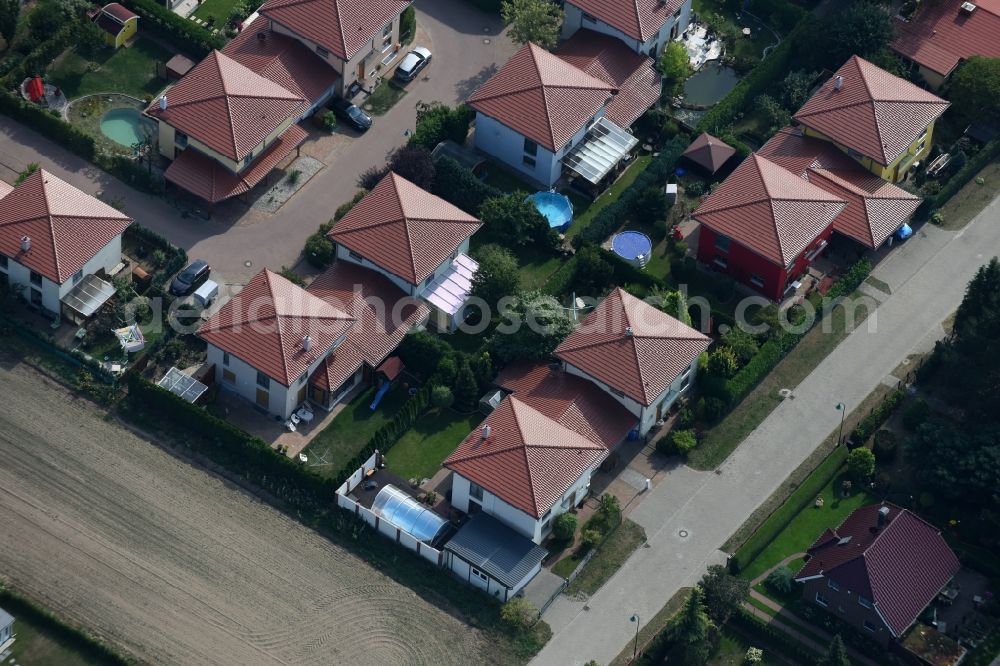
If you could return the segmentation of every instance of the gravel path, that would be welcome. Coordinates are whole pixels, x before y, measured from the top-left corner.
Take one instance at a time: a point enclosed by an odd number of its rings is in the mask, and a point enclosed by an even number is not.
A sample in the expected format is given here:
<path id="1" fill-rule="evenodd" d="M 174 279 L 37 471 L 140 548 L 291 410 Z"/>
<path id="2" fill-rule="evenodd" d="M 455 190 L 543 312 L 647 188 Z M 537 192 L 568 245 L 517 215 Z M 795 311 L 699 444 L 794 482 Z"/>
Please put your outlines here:
<path id="1" fill-rule="evenodd" d="M 219 479 L 181 461 L 106 420 L 88 402 L 76 400 L 56 384 L 0 355 L 0 569 L 0 577 L 142 660 L 153 663 L 410 664 L 465 664 L 489 661 L 482 635 L 325 539 Z"/>

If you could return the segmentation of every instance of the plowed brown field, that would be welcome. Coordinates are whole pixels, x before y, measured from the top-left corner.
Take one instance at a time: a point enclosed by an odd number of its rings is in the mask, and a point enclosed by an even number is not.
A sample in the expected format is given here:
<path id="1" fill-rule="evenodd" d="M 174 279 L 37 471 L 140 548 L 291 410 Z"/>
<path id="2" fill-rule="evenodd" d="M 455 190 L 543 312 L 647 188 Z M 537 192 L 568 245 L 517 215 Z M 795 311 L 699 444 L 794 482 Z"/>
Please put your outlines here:
<path id="1" fill-rule="evenodd" d="M 472 664 L 490 662 L 482 635 L 315 533 L 208 473 L 181 461 L 109 421 L 83 401 L 23 365 L 0 363 L 0 577 L 143 661 L 158 664 Z"/>

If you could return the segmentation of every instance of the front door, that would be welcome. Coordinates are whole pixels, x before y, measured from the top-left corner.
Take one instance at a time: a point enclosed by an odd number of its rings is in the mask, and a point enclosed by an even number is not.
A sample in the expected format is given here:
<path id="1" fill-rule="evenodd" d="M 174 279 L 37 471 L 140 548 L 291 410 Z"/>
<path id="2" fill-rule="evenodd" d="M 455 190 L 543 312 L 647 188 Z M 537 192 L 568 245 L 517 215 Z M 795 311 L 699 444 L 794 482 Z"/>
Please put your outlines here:
<path id="1" fill-rule="evenodd" d="M 305 402 L 306 396 L 307 386 L 303 385 L 298 391 L 297 400 L 297 405 L 301 405 Z"/>
<path id="2" fill-rule="evenodd" d="M 358 66 L 357 78 L 359 81 L 366 79 L 365 71 L 365 67 L 364 60 L 361 61 Z"/>

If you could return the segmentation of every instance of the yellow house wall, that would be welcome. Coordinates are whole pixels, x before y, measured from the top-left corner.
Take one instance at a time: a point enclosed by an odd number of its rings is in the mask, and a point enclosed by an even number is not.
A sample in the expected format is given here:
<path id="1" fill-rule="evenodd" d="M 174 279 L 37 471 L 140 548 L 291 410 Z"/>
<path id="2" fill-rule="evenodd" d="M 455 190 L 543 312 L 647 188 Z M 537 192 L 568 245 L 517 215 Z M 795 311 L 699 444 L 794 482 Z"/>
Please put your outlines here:
<path id="1" fill-rule="evenodd" d="M 260 143 L 254 149 L 249 155 L 250 159 L 243 163 L 238 163 L 209 147 L 188 134 L 188 147 L 192 147 L 220 163 L 234 173 L 238 173 L 251 164 L 253 159 L 269 146 L 297 120 L 297 116 L 292 116 L 285 120 Z M 175 151 L 176 129 L 164 121 L 157 119 L 159 127 L 159 139 L 160 153 L 169 159 L 174 159 L 179 150 Z"/>
<path id="2" fill-rule="evenodd" d="M 851 157 L 876 176 L 891 182 L 898 182 L 905 177 L 907 171 L 899 172 L 899 165 L 911 155 L 914 156 L 909 165 L 916 161 L 920 161 L 929 153 L 932 143 L 934 127 L 934 121 L 927 128 L 923 136 L 915 140 L 898 158 L 888 165 L 883 165 L 869 157 L 863 155 L 860 159 L 852 155 L 848 147 L 832 139 L 828 136 L 807 126 L 803 126 L 804 134 L 830 142 L 843 152 Z M 923 147 L 918 149 L 922 141 Z"/>
<path id="3" fill-rule="evenodd" d="M 123 29 L 119 33 L 117 39 L 116 48 L 123 45 L 136 34 L 138 18 L 132 18 L 127 21 Z"/>

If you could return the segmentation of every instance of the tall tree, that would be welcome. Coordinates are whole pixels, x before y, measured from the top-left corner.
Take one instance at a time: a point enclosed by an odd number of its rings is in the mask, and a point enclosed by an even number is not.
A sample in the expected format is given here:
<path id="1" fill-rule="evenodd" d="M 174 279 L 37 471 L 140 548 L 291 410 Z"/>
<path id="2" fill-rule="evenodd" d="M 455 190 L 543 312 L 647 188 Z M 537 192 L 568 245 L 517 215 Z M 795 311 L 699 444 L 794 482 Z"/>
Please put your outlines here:
<path id="1" fill-rule="evenodd" d="M 851 666 L 851 662 L 841 636 L 837 633 L 834 637 L 825 656 L 817 662 L 817 666 Z"/>
<path id="2" fill-rule="evenodd" d="M 0 0 L 0 36 L 2 36 L 5 42 L 5 47 L 9 47 L 15 33 L 20 9 L 20 0 Z"/>
<path id="3" fill-rule="evenodd" d="M 952 77 L 949 92 L 949 98 L 952 103 L 952 112 L 957 114 L 967 121 L 981 120 L 1000 117 L 1000 58 L 988 58 L 980 56 L 973 56 L 963 63 Z"/>
<path id="4" fill-rule="evenodd" d="M 502 297 L 516 294 L 519 286 L 519 275 L 517 261 L 510 251 L 496 244 L 487 244 L 479 249 L 475 254 L 479 266 L 472 280 L 472 295 L 482 298 L 491 307 L 495 307 L 497 303 Z"/>
<path id="5" fill-rule="evenodd" d="M 682 664 L 696 666 L 706 662 L 711 652 L 711 633 L 714 627 L 705 607 L 705 597 L 704 592 L 700 586 L 695 585 L 670 632 Z"/>
<path id="6" fill-rule="evenodd" d="M 838 68 L 854 54 L 866 58 L 871 57 L 878 53 L 891 42 L 895 35 L 894 25 L 887 9 L 880 4 L 866 0 L 859 0 L 850 4 L 846 9 L 836 12 L 826 20 L 826 42 L 823 47 L 828 59 L 826 65 L 833 69 Z"/>
<path id="7" fill-rule="evenodd" d="M 542 360 L 550 357 L 553 350 L 574 328 L 573 321 L 568 317 L 565 309 L 551 296 L 538 291 L 521 294 L 512 305 L 500 314 L 501 320 L 491 341 L 491 355 L 503 364 L 515 360 Z"/>
<path id="8" fill-rule="evenodd" d="M 548 0 L 502 0 L 501 11 L 504 21 L 510 24 L 509 35 L 514 42 L 522 44 L 531 42 L 550 50 L 557 45 L 564 14 L 558 5 Z"/>
<path id="9" fill-rule="evenodd" d="M 426 190 L 430 190 L 433 186 L 435 175 L 435 165 L 429 150 L 422 146 L 416 145 L 404 145 L 393 151 L 390 156 L 388 162 L 389 168 L 399 175 Z"/>
<path id="10" fill-rule="evenodd" d="M 732 615 L 749 596 L 749 582 L 731 575 L 725 567 L 720 565 L 711 565 L 699 584 L 703 590 L 706 609 L 711 619 L 720 626 L 726 623 Z"/>
<path id="11" fill-rule="evenodd" d="M 539 242 L 552 246 L 554 235 L 547 222 L 530 200 L 526 199 L 524 193 L 516 192 L 486 199 L 481 205 L 479 215 L 484 224 L 483 236 L 494 242 L 511 248 Z"/>
<path id="12" fill-rule="evenodd" d="M 690 60 L 686 49 L 680 42 L 672 41 L 665 47 L 660 59 L 659 66 L 666 83 L 675 89 L 686 79 L 691 72 Z"/>

